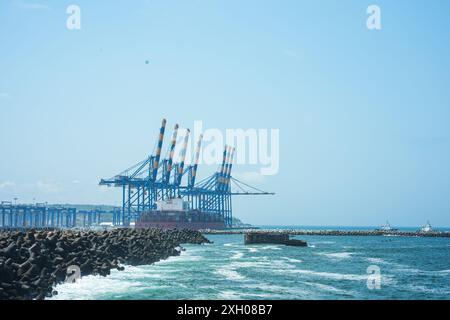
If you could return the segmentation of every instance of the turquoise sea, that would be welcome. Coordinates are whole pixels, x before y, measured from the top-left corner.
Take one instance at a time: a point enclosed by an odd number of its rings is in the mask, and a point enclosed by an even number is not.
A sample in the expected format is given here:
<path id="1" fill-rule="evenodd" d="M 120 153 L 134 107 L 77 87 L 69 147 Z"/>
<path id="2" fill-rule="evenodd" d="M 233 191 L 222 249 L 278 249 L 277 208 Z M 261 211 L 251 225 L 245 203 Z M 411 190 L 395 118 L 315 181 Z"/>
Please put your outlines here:
<path id="1" fill-rule="evenodd" d="M 124 272 L 114 270 L 109 277 L 91 276 L 85 277 L 74 284 L 62 284 L 55 287 L 59 294 L 51 299 L 450 299 L 450 238 L 361 237 L 302 236 L 297 238 L 306 240 L 309 246 L 304 248 L 275 245 L 258 245 L 244 246 L 243 235 L 207 235 L 215 244 L 203 245 L 184 245 L 185 250 L 180 255 L 152 265 L 136 267 L 127 266 Z M 368 274 L 368 269 L 380 271 L 380 278 Z M 316 227 L 323 229 L 338 229 L 331 227 Z"/>

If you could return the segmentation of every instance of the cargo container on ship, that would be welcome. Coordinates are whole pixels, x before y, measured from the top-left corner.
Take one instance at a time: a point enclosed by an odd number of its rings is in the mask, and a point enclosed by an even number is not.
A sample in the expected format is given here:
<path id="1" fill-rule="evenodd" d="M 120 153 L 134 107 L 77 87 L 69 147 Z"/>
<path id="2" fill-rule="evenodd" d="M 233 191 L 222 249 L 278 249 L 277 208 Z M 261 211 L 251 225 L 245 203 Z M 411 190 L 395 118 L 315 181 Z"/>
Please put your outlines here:
<path id="1" fill-rule="evenodd" d="M 142 213 L 135 226 L 137 228 L 143 228 L 182 229 L 200 230 L 203 229 L 224 229 L 226 226 L 223 217 L 219 214 L 215 214 L 205 213 L 199 210 L 191 210 L 189 207 L 189 203 L 180 198 L 175 198 L 162 201 L 157 201 L 156 203 L 157 209 L 148 211 Z"/>

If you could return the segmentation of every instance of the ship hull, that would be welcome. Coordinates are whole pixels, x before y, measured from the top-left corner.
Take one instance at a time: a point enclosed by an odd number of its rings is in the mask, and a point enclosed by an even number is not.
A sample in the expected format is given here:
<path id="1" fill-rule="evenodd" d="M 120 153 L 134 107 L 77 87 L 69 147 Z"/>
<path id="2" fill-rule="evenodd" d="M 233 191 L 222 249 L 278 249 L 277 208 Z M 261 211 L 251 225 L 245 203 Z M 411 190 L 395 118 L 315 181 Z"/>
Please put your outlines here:
<path id="1" fill-rule="evenodd" d="M 156 222 L 136 222 L 135 227 L 139 229 L 152 228 L 158 228 L 166 230 L 175 229 L 203 230 L 207 229 L 211 229 L 218 230 L 225 229 L 225 224 L 218 222 L 214 223 L 210 222 L 169 222 L 160 221 Z"/>
<path id="2" fill-rule="evenodd" d="M 205 229 L 225 229 L 226 226 L 223 218 L 219 216 L 205 213 L 198 211 L 150 211 L 142 214 L 140 218 L 136 221 L 135 228 L 141 229 L 146 228 L 176 229 L 202 230 Z"/>

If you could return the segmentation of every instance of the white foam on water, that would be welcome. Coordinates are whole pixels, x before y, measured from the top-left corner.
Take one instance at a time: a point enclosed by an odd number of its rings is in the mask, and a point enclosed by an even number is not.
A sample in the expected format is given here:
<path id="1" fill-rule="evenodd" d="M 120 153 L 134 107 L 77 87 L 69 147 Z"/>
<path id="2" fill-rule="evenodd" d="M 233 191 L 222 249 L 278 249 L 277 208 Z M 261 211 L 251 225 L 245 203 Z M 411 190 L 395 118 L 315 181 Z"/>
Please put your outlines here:
<path id="1" fill-rule="evenodd" d="M 263 299 L 272 299 L 281 298 L 281 296 L 277 294 L 265 293 L 244 293 L 246 294 L 242 294 L 246 297 L 251 298 L 255 297 Z"/>
<path id="2" fill-rule="evenodd" d="M 249 256 L 248 259 L 253 260 L 265 261 L 269 261 L 270 260 L 269 257 L 265 256 Z"/>
<path id="3" fill-rule="evenodd" d="M 313 244 L 308 244 L 308 247 L 312 248 L 316 248 L 317 247 Z"/>
<path id="4" fill-rule="evenodd" d="M 182 251 L 180 255 L 178 256 L 172 256 L 167 259 L 156 262 L 155 265 L 160 265 L 171 264 L 181 262 L 190 262 L 199 261 L 203 259 L 203 257 L 201 256 L 193 255 L 192 252 L 188 251 Z"/>
<path id="5" fill-rule="evenodd" d="M 338 294 L 345 295 L 353 296 L 353 292 L 337 288 L 330 285 L 327 285 L 315 282 L 303 282 L 303 284 L 305 284 L 319 290 L 329 292 Z"/>
<path id="6" fill-rule="evenodd" d="M 387 261 L 381 258 L 372 258 L 368 257 L 370 258 L 366 258 L 366 261 L 376 264 L 382 264 L 391 266 L 397 268 L 392 270 L 397 271 L 405 271 L 403 272 L 412 271 L 420 271 L 417 269 L 411 268 L 411 266 L 403 264 Z"/>
<path id="7" fill-rule="evenodd" d="M 242 286 L 246 288 L 253 289 L 258 289 L 266 291 L 283 292 L 289 288 L 271 284 L 263 282 L 262 282 L 260 283 L 243 284 Z"/>
<path id="8" fill-rule="evenodd" d="M 307 290 L 303 287 L 292 286 L 288 287 L 284 286 L 271 284 L 263 282 L 258 283 L 250 284 L 243 284 L 242 287 L 252 289 L 257 289 L 266 291 L 270 292 L 273 297 L 277 297 L 280 299 L 292 298 L 297 299 L 310 299 L 314 295 L 315 291 Z"/>
<path id="9" fill-rule="evenodd" d="M 112 270 L 110 275 L 106 277 L 92 275 L 83 277 L 75 283 L 66 283 L 58 284 L 54 289 L 60 293 L 51 299 L 100 299 L 107 298 L 113 295 L 119 296 L 128 294 L 132 292 L 138 293 L 143 290 L 161 289 L 167 287 L 162 285 L 152 285 L 150 279 L 169 279 L 173 278 L 173 274 L 179 272 L 180 268 L 175 266 L 180 263 L 198 261 L 203 258 L 184 251 L 178 256 L 168 257 L 168 259 L 159 261 L 152 265 L 138 266 L 132 266 L 124 265 L 125 271 Z"/>
<path id="10" fill-rule="evenodd" d="M 296 269 L 297 267 L 296 265 L 289 263 L 283 260 L 272 260 L 274 261 L 269 261 L 270 268 L 274 268 L 282 270 L 291 269 Z"/>
<path id="11" fill-rule="evenodd" d="M 319 253 L 319 254 L 327 257 L 333 259 L 350 259 L 354 253 L 348 252 L 340 252 L 336 253 Z"/>
<path id="12" fill-rule="evenodd" d="M 302 263 L 303 261 L 301 260 L 288 257 L 283 257 L 281 258 L 289 262 L 296 263 Z"/>
<path id="13" fill-rule="evenodd" d="M 107 277 L 112 278 L 120 280 L 141 280 L 147 278 L 159 279 L 163 279 L 169 277 L 165 273 L 168 272 L 162 273 L 157 273 L 154 271 L 155 267 L 154 265 L 134 266 L 130 266 L 124 265 L 125 271 L 111 270 L 111 275 Z M 170 273 L 172 270 L 166 270 Z"/>
<path id="14" fill-rule="evenodd" d="M 139 292 L 145 290 L 159 290 L 168 286 L 149 285 L 148 282 L 133 280 L 134 279 L 148 276 L 147 273 L 136 270 L 140 268 L 131 267 L 126 269 L 125 271 L 112 270 L 110 276 L 106 277 L 90 275 L 82 278 L 73 283 L 65 283 L 59 284 L 54 288 L 59 294 L 49 299 L 56 300 L 80 300 L 103 299 L 113 295 L 125 295 L 131 292 Z"/>
<path id="15" fill-rule="evenodd" d="M 237 272 L 235 269 L 226 266 L 226 267 L 221 268 L 217 269 L 217 270 L 215 273 L 223 277 L 228 280 L 235 281 L 240 281 L 245 280 L 245 277 Z"/>
<path id="16" fill-rule="evenodd" d="M 446 270 L 436 271 L 439 273 L 441 273 L 450 274 L 450 269 Z"/>
<path id="17" fill-rule="evenodd" d="M 406 266 L 405 267 L 401 267 L 395 270 L 395 271 L 399 272 L 410 273 L 421 274 L 426 275 L 430 275 L 447 276 L 449 273 L 450 275 L 450 270 L 443 270 L 433 271 L 423 270 Z"/>
<path id="18" fill-rule="evenodd" d="M 240 261 L 238 262 L 234 262 L 230 265 L 235 268 L 259 268 L 268 266 L 272 265 L 270 261 Z"/>
<path id="19" fill-rule="evenodd" d="M 314 242 L 314 244 L 334 244 L 337 242 L 329 241 L 316 241 L 318 242 Z"/>
<path id="20" fill-rule="evenodd" d="M 264 246 L 258 245 L 260 246 L 245 246 L 244 248 L 248 250 L 249 252 L 254 253 L 258 252 L 261 250 L 282 250 L 281 246 L 274 245 L 270 245 Z"/>
<path id="21" fill-rule="evenodd" d="M 367 261 L 374 264 L 383 264 L 386 262 L 381 258 L 366 258 Z"/>
<path id="22" fill-rule="evenodd" d="M 397 272 L 406 273 L 420 273 L 424 274 L 428 272 L 416 268 L 408 267 L 398 267 L 400 268 L 394 270 Z"/>
<path id="23" fill-rule="evenodd" d="M 235 246 L 238 244 L 236 243 L 227 243 L 222 246 L 229 247 Z"/>
<path id="24" fill-rule="evenodd" d="M 449 274 L 450 274 L 450 270 L 446 270 L 432 271 L 422 271 L 421 269 L 421 272 L 423 272 L 427 274 L 435 275 L 439 275 L 446 276 Z"/>
<path id="25" fill-rule="evenodd" d="M 394 286 L 398 284 L 398 282 L 394 277 L 390 275 L 386 275 L 382 273 L 381 278 L 381 285 L 384 286 Z"/>
<path id="26" fill-rule="evenodd" d="M 286 273 L 299 274 L 316 277 L 322 278 L 326 278 L 336 280 L 345 280 L 358 281 L 367 280 L 367 275 L 347 274 L 334 273 L 326 272 L 318 272 L 310 270 L 299 269 L 295 269 L 289 270 L 273 270 L 279 273 Z"/>
<path id="27" fill-rule="evenodd" d="M 230 266 L 231 266 L 236 269 L 239 268 L 252 268 L 256 270 L 259 269 L 275 269 L 280 270 L 291 269 L 295 269 L 296 267 L 297 266 L 284 262 L 286 261 L 276 260 L 263 260 L 261 261 L 238 261 L 232 262 Z"/>
<path id="28" fill-rule="evenodd" d="M 283 249 L 279 246 L 271 245 L 269 246 L 263 246 L 259 249 L 264 250 L 281 250 Z"/>
<path id="29" fill-rule="evenodd" d="M 236 251 L 231 252 L 234 253 L 233 257 L 232 255 L 230 259 L 234 260 L 238 260 L 244 257 L 244 253 L 242 252 Z"/>
<path id="30" fill-rule="evenodd" d="M 428 294 L 440 294 L 449 296 L 450 294 L 450 289 L 448 288 L 431 288 L 421 285 L 413 285 L 411 284 L 405 287 L 410 291 Z"/>
<path id="31" fill-rule="evenodd" d="M 218 299 L 229 300 L 242 300 L 242 297 L 240 293 L 238 292 L 233 291 L 229 290 L 227 290 L 219 292 L 217 297 Z"/>
<path id="32" fill-rule="evenodd" d="M 372 263 L 377 264 L 377 263 L 391 266 L 394 267 L 390 269 L 390 271 L 404 273 L 410 273 L 428 275 L 441 275 L 446 276 L 444 275 L 450 274 L 450 269 L 444 270 L 422 270 L 406 264 L 399 263 L 387 261 L 380 258 L 366 258 L 366 260 Z"/>

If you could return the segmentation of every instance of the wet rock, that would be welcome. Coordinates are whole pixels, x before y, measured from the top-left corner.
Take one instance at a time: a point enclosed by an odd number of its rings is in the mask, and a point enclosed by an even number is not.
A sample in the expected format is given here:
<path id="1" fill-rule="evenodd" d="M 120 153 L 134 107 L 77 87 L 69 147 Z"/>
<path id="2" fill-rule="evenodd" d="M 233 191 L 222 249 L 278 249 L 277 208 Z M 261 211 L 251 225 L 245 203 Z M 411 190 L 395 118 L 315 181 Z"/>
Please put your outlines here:
<path id="1" fill-rule="evenodd" d="M 16 255 L 17 246 L 16 243 L 13 242 L 9 244 L 7 248 L 3 249 L 2 255 L 3 253 L 5 257 L 14 258 Z"/>
<path id="2" fill-rule="evenodd" d="M 26 276 L 30 278 L 34 278 L 33 277 L 39 274 L 40 270 L 40 268 L 36 265 L 32 265 L 30 269 L 25 273 L 25 277 Z"/>
<path id="3" fill-rule="evenodd" d="M 181 244 L 186 243 L 200 244 L 209 242 L 200 232 L 186 230 L 178 230 L 164 231 L 160 229 L 115 229 L 111 231 L 96 232 L 92 231 L 54 230 L 30 230 L 26 232 L 14 231 L 0 231 L 0 299 L 32 299 L 41 300 L 56 294 L 52 286 L 66 280 L 68 266 L 79 266 L 81 276 L 94 274 L 108 276 L 113 268 L 122 271 L 126 268 L 122 265 L 138 265 L 149 264 L 181 253 Z"/>

